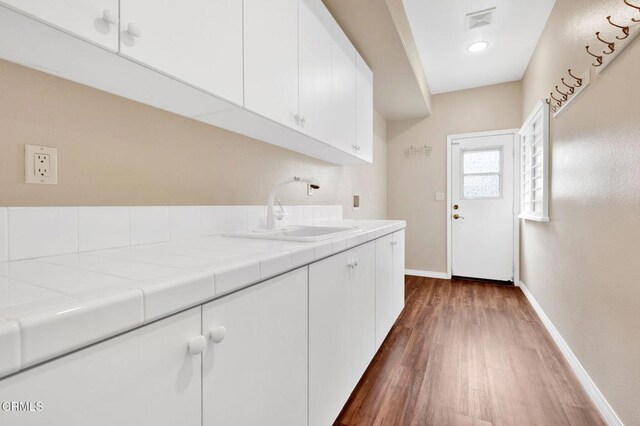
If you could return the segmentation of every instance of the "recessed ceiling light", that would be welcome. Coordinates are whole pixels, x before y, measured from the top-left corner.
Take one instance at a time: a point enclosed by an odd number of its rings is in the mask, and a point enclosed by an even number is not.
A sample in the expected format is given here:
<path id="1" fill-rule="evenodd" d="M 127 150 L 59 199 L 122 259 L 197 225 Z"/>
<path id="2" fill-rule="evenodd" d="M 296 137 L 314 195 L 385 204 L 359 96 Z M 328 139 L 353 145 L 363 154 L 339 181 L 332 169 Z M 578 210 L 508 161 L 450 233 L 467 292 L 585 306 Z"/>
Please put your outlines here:
<path id="1" fill-rule="evenodd" d="M 467 47 L 467 50 L 472 53 L 476 53 L 485 50 L 489 45 L 490 44 L 486 41 L 478 41 L 473 43 Z"/>

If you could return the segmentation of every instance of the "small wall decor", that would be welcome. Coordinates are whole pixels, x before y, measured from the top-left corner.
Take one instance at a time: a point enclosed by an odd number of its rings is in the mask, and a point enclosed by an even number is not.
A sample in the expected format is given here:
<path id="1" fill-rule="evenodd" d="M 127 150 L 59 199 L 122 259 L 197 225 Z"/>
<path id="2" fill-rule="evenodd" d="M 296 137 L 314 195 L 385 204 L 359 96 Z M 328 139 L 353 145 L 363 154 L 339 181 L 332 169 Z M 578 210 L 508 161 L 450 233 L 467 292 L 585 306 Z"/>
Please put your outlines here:
<path id="1" fill-rule="evenodd" d="M 432 148 L 431 146 L 424 145 L 417 147 L 411 146 L 405 149 L 404 152 L 405 157 L 409 158 L 422 157 L 427 158 L 431 156 Z"/>

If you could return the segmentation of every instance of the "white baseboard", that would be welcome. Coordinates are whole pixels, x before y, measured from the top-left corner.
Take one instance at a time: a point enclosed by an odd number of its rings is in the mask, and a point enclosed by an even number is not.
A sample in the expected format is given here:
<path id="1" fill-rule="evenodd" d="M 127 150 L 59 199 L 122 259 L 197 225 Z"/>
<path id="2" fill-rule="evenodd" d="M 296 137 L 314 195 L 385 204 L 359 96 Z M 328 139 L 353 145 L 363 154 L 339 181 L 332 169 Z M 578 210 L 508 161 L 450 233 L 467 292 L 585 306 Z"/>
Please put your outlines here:
<path id="1" fill-rule="evenodd" d="M 405 275 L 424 277 L 430 278 L 443 279 L 449 279 L 451 278 L 447 273 L 441 272 L 426 271 L 409 269 L 405 269 Z"/>
<path id="2" fill-rule="evenodd" d="M 563 355 L 578 378 L 585 391 L 609 426 L 623 426 L 623 423 L 609 404 L 589 375 L 553 324 L 524 283 L 521 281 L 519 286 L 525 295 Z"/>

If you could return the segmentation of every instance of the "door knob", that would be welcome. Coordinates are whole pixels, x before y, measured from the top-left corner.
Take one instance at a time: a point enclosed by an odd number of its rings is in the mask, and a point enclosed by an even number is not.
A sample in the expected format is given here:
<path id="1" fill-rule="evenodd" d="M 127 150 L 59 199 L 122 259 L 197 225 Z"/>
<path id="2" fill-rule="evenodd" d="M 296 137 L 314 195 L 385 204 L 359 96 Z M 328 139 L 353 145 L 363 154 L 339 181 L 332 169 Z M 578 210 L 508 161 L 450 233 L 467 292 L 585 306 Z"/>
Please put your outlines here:
<path id="1" fill-rule="evenodd" d="M 200 335 L 189 341 L 188 346 L 189 350 L 192 355 L 196 355 L 201 353 L 204 351 L 206 344 L 206 340 L 204 336 Z"/>
<path id="2" fill-rule="evenodd" d="M 209 333 L 209 336 L 213 343 L 219 343 L 223 341 L 226 335 L 226 328 L 223 326 L 219 326 L 215 328 Z"/>
<path id="3" fill-rule="evenodd" d="M 454 206 L 453 204 L 453 209 L 456 210 L 460 209 L 459 208 L 459 205 L 455 204 Z"/>
<path id="4" fill-rule="evenodd" d="M 464 220 L 464 217 L 463 217 L 458 214 L 454 214 L 453 217 L 455 220 L 462 219 Z"/>
<path id="5" fill-rule="evenodd" d="M 127 33 L 129 33 L 132 37 L 139 38 L 143 35 L 142 34 L 139 28 L 136 24 L 132 22 L 133 23 L 129 23 L 127 27 Z"/>
<path id="6" fill-rule="evenodd" d="M 117 25 L 118 23 L 118 16 L 111 11 L 106 9 L 103 12 L 103 19 L 107 24 L 112 25 Z"/>

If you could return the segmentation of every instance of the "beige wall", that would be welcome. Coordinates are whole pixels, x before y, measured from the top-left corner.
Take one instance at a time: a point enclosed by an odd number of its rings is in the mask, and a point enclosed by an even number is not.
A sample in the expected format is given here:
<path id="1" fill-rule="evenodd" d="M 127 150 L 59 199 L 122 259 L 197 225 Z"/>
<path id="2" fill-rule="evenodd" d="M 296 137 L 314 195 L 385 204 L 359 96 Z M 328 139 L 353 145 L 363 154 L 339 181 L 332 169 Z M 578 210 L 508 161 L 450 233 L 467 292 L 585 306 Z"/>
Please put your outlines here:
<path id="1" fill-rule="evenodd" d="M 521 109 L 522 99 L 520 82 L 502 84 L 432 96 L 432 114 L 429 118 L 388 123 L 388 183 L 389 187 L 388 204 L 389 219 L 407 219 L 406 258 L 406 268 L 446 273 L 446 202 L 435 200 L 435 192 L 446 192 L 446 145 L 447 135 L 501 129 L 519 128 L 522 122 Z M 425 144 L 432 147 L 431 158 L 406 158 L 403 151 L 410 146 L 421 146 Z"/>
<path id="2" fill-rule="evenodd" d="M 322 187 L 310 198 L 303 185 L 294 185 L 283 189 L 280 198 L 284 204 L 344 204 L 345 216 L 356 218 L 386 218 L 386 121 L 375 113 L 374 126 L 374 165 L 339 167 L 236 134 L 0 60 L 0 206 L 76 205 L 198 205 L 203 204 L 232 205 L 265 204 L 267 193 L 273 184 L 294 174 L 313 175 L 319 178 Z M 24 143 L 58 147 L 59 163 L 59 185 L 53 186 L 24 184 Z M 353 191 L 361 194 L 361 210 L 352 212 L 350 206 Z"/>
<path id="3" fill-rule="evenodd" d="M 636 40 L 558 119 L 551 119 L 551 161 L 550 224 L 526 222 L 522 231 L 522 279 L 624 423 L 628 425 L 640 425 L 640 100 L 640 40 Z M 628 9 L 618 0 L 558 0 L 524 79 L 524 113 L 528 114 L 537 100 L 548 95 L 569 67 L 582 71 L 591 63 L 584 50 L 586 44 L 594 44 L 594 32 L 607 27 L 605 17 L 612 14 L 617 22 L 624 22 L 625 15 L 617 10 Z M 614 38 L 607 33 L 602 37 Z"/>

